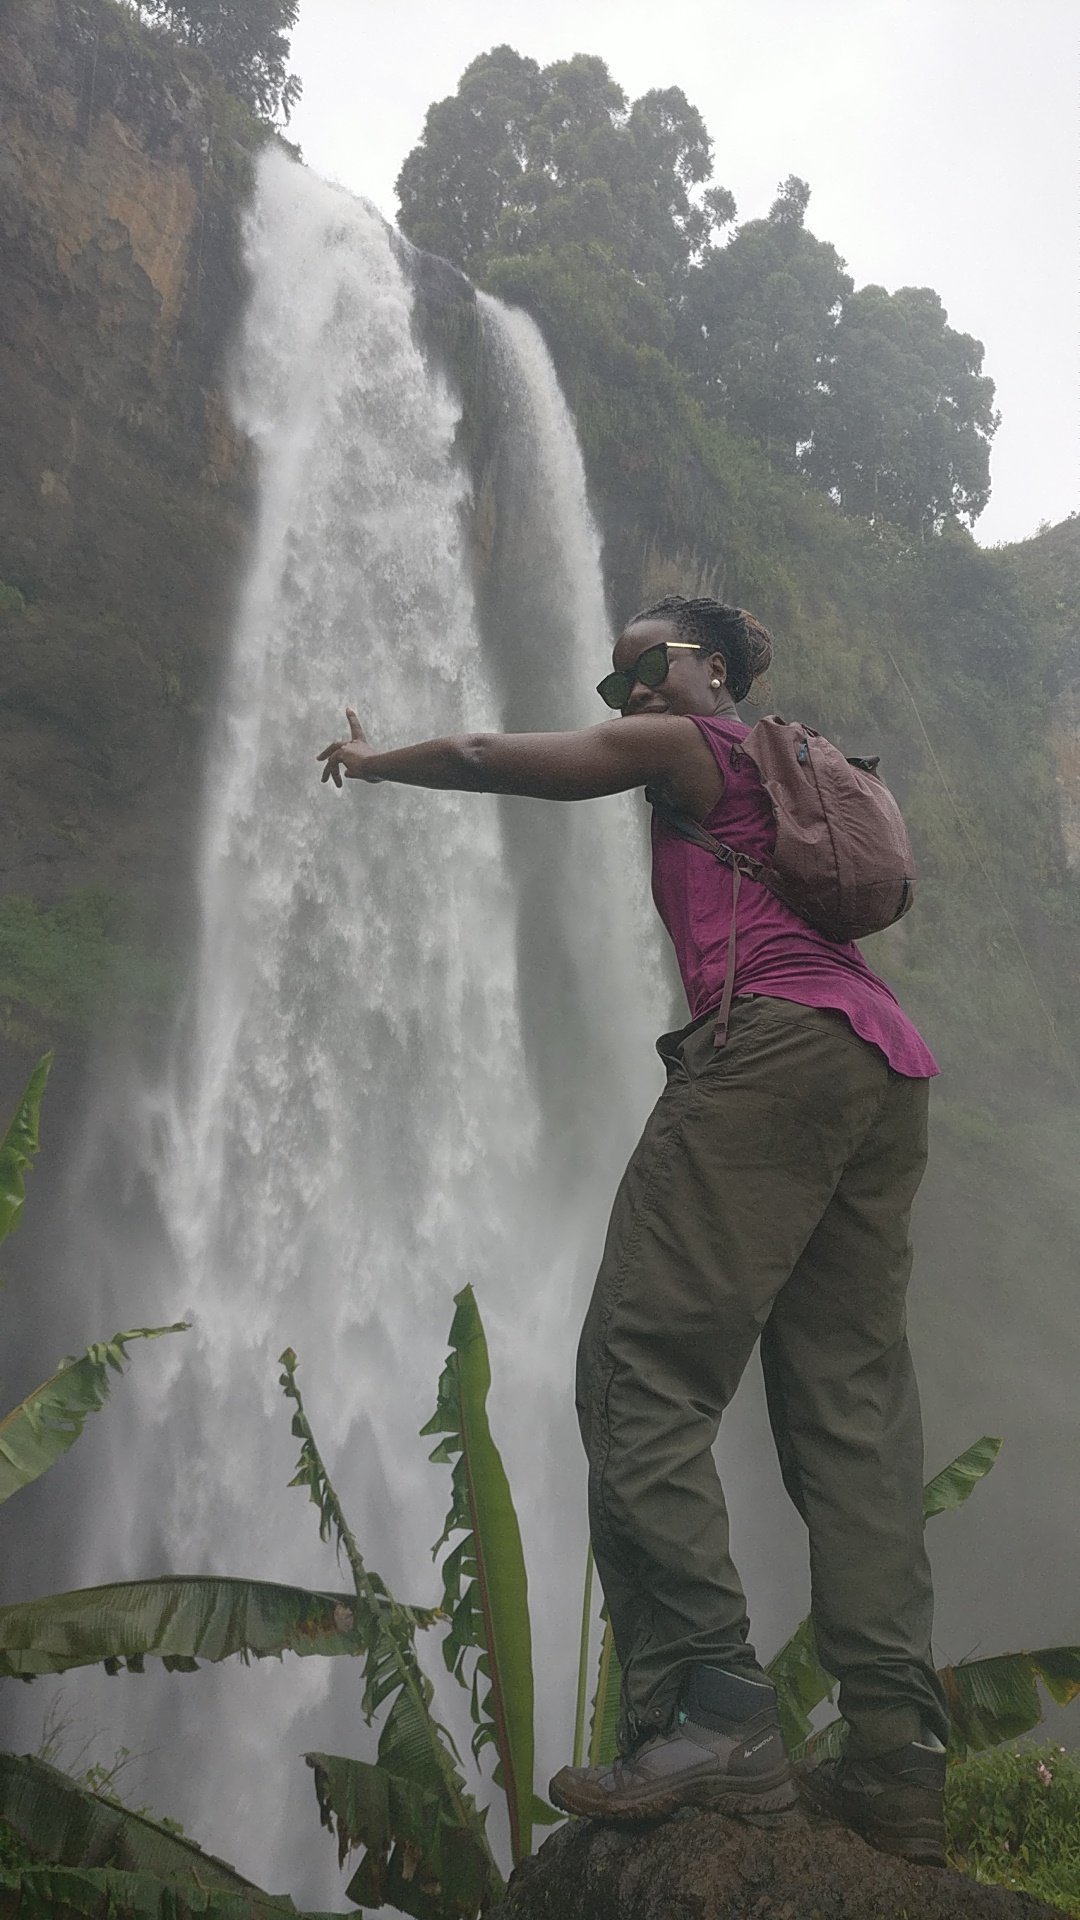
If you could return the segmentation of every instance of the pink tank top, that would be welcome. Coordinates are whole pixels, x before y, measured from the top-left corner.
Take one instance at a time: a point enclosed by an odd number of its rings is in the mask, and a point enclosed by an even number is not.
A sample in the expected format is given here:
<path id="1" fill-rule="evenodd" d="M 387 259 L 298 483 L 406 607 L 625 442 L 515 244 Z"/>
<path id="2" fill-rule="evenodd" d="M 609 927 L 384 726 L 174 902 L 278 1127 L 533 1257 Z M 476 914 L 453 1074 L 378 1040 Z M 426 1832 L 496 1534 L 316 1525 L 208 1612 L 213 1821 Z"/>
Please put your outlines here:
<path id="1" fill-rule="evenodd" d="M 744 880 L 739 893 L 734 994 L 759 994 L 841 1012 L 858 1035 L 880 1050 L 896 1073 L 926 1079 L 939 1073 L 938 1064 L 884 981 L 871 969 L 855 943 L 839 944 L 818 933 L 759 882 Z M 710 852 L 683 839 L 654 814 L 652 826 L 652 890 L 656 906 L 673 942 L 693 1019 L 719 1005 L 723 992 L 732 900 L 731 877 Z M 760 860 L 770 856 L 776 838 L 771 804 L 751 761 L 732 751 L 750 730 L 739 719 L 692 716 L 713 753 L 725 782 L 723 794 L 703 824 L 716 837 Z"/>

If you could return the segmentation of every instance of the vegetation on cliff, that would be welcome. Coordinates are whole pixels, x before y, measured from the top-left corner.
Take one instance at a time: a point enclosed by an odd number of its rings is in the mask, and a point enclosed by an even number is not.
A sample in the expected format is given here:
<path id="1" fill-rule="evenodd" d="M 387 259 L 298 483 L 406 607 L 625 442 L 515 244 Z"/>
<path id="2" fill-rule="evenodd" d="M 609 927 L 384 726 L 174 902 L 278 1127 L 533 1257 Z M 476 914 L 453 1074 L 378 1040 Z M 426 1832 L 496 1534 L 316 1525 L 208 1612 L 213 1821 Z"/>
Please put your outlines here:
<path id="1" fill-rule="evenodd" d="M 471 62 L 453 96 L 431 106 L 421 141 L 404 162 L 398 183 L 402 228 L 417 244 L 448 257 L 484 285 L 543 313 L 549 328 L 587 350 L 595 306 L 626 370 L 637 363 L 640 383 L 660 385 L 656 357 L 676 371 L 674 390 L 697 401 L 706 417 L 755 436 L 783 470 L 801 473 L 848 511 L 927 537 L 949 520 L 975 521 L 989 499 L 989 448 L 998 423 L 980 341 L 949 328 L 943 304 L 931 288 L 855 289 L 837 250 L 805 229 L 810 187 L 793 175 L 784 180 L 767 217 L 742 223 L 722 242 L 737 213 L 731 191 L 712 180 L 712 141 L 700 115 L 678 87 L 651 91 L 631 104 L 599 58 L 581 55 L 543 67 L 505 45 Z"/>
<path id="2" fill-rule="evenodd" d="M 299 13 L 299 0 L 131 0 L 140 18 L 161 26 L 181 44 L 202 49 L 225 87 L 259 117 L 287 122 L 303 91 L 299 78 L 288 70 L 291 31 Z"/>

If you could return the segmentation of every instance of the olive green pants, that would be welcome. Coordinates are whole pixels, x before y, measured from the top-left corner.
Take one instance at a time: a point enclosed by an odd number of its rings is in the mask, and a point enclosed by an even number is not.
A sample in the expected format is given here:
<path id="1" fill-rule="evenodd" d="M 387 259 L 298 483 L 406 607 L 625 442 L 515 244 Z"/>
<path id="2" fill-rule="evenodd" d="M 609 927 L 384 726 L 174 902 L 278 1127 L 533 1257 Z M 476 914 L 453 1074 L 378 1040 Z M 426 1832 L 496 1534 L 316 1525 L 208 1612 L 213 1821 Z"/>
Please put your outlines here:
<path id="1" fill-rule="evenodd" d="M 932 1587 L 923 1541 L 921 1413 L 905 1331 L 905 1295 L 911 1267 L 909 1215 L 926 1160 L 928 1083 L 898 1075 L 840 1014 L 760 997 L 734 1002 L 728 1045 L 715 1049 L 711 1016 L 657 1042 L 669 1079 L 619 1187 L 578 1358 L 578 1411 L 588 1458 L 591 1535 L 624 1675 L 624 1716 L 635 1737 L 671 1724 L 685 1668 L 699 1662 L 757 1669 L 742 1588 L 730 1556 L 727 1511 L 712 1452 L 718 1428 L 759 1337 L 770 1417 L 786 1488 L 809 1529 L 813 1619 L 820 1658 L 840 1682 L 839 1702 L 856 1748 L 869 1755 L 949 1730 L 944 1700 L 931 1660 Z"/>

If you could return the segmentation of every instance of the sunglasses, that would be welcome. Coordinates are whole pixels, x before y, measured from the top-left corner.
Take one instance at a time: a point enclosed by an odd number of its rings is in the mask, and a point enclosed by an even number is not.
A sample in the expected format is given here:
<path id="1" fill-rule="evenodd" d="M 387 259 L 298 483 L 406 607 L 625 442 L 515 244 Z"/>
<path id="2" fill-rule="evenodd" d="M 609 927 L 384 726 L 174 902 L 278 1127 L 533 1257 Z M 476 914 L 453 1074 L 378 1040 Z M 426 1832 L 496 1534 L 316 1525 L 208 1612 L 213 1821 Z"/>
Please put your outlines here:
<path id="1" fill-rule="evenodd" d="M 668 649 L 700 651 L 698 643 L 665 642 L 651 645 L 640 654 L 630 669 L 612 671 L 598 685 L 596 690 L 604 702 L 613 709 L 625 708 L 635 684 L 640 683 L 649 688 L 656 688 L 666 679 L 669 670 Z"/>

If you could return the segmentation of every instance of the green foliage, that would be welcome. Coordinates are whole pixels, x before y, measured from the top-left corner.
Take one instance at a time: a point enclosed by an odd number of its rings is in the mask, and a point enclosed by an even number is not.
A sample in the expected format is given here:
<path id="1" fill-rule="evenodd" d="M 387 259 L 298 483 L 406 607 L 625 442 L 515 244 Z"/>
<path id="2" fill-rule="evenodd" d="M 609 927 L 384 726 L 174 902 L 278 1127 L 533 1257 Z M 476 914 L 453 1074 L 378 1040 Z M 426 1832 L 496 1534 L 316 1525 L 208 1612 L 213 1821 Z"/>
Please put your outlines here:
<path id="1" fill-rule="evenodd" d="M 618 1732 L 620 1713 L 622 1676 L 606 1606 L 603 1611 L 603 1627 L 595 1693 L 590 1721 L 589 1765 L 607 1765 L 614 1759 L 618 1746 Z"/>
<path id="2" fill-rule="evenodd" d="M 630 105 L 601 60 L 583 55 L 543 68 L 504 45 L 470 63 L 454 95 L 430 107 L 421 141 L 406 159 L 398 183 L 401 227 L 417 245 L 453 260 L 487 289 L 521 301 L 543 323 L 581 427 L 597 405 L 621 411 L 620 450 L 645 458 L 658 494 L 680 463 L 664 461 L 665 431 L 640 437 L 634 400 L 622 413 L 622 397 L 634 385 L 633 350 L 651 346 L 664 363 L 636 370 L 664 407 L 678 393 L 677 415 L 702 404 L 708 418 L 757 437 L 780 468 L 804 474 L 846 510 L 923 537 L 961 516 L 973 522 L 988 501 L 988 447 L 998 423 L 979 342 L 948 327 L 943 305 L 931 289 L 855 289 L 835 248 L 804 228 L 811 188 L 794 175 L 783 182 L 767 217 L 742 224 L 722 245 L 717 238 L 736 218 L 731 192 L 711 181 L 712 142 L 701 116 L 679 89 L 654 90 Z"/>
<path id="3" fill-rule="evenodd" d="M 366 1909 L 391 1904 L 418 1920 L 469 1920 L 486 1909 L 501 1887 L 485 1845 L 469 1827 L 448 1820 L 440 1793 L 429 1791 L 410 1775 L 323 1753 L 305 1756 L 313 1769 L 322 1822 L 337 1835 L 340 1863 L 357 1845 L 365 1848 L 363 1860 L 346 1889 L 347 1897 Z"/>
<path id="4" fill-rule="evenodd" d="M 983 1881 L 995 1883 L 1033 1896 L 1074 1916 L 1080 1912 L 1080 1764 L 1059 1747 L 1024 1745 L 974 1756 L 948 1769 L 946 1787 L 946 1822 L 951 1864 Z"/>
<path id="5" fill-rule="evenodd" d="M 137 0 L 139 14 L 183 43 L 203 49 L 224 85 L 257 114 L 269 120 L 280 118 L 287 123 L 302 93 L 302 82 L 287 69 L 291 34 L 299 13 L 299 0 Z"/>
<path id="6" fill-rule="evenodd" d="M 688 283 L 679 318 L 679 358 L 712 413 L 754 434 L 786 471 L 795 472 L 802 449 L 813 439 L 821 408 L 823 376 L 830 362 L 837 315 L 854 287 L 835 248 L 809 234 L 803 221 L 810 194 L 806 183 L 792 177 L 784 184 L 767 218 L 742 223 L 726 246 L 709 250 Z"/>
<path id="7" fill-rule="evenodd" d="M 200 1662 L 218 1662 L 238 1655 L 244 1661 L 284 1655 L 358 1656 L 367 1646 L 352 1596 L 232 1577 L 175 1575 L 94 1587 L 0 1607 L 0 1677 L 27 1678 L 100 1663 L 109 1671 L 143 1672 L 146 1658 L 160 1659 L 168 1671 L 195 1672 Z"/>
<path id="8" fill-rule="evenodd" d="M 305 1486 L 320 1515 L 321 1538 L 335 1537 L 352 1569 L 356 1594 L 356 1623 L 365 1656 L 363 1711 L 370 1722 L 381 1707 L 387 1710 L 379 1732 L 377 1767 L 324 1755 L 311 1756 L 324 1824 L 336 1827 L 341 1855 L 360 1845 L 366 1852 L 353 1885 L 379 1886 L 392 1877 L 399 1905 L 418 1920 L 430 1920 L 436 1910 L 451 1920 L 468 1920 L 503 1886 L 479 1813 L 463 1781 L 451 1740 L 431 1711 L 433 1688 L 415 1652 L 415 1629 L 437 1616 L 400 1605 L 378 1575 L 366 1568 L 320 1455 L 296 1381 L 297 1358 L 290 1348 L 281 1356 L 283 1392 L 295 1405 L 291 1429 L 302 1445 L 293 1485 Z M 420 1832 L 426 1837 L 424 1874 L 414 1872 Z M 434 1887 L 444 1905 L 433 1909 Z"/>
<path id="9" fill-rule="evenodd" d="M 42 1097 L 54 1056 L 49 1052 L 38 1062 L 17 1105 L 15 1113 L 0 1144 L 0 1242 L 18 1226 L 25 1199 L 25 1179 L 40 1145 L 40 1109 Z"/>
<path id="10" fill-rule="evenodd" d="M 195 1882 L 188 1885 L 142 1873 L 129 1873 L 109 1868 L 88 1869 L 39 1865 L 14 1871 L 0 1869 L 0 1920 L 97 1920 L 193 1920 L 264 1920 L 281 1920 L 281 1916 L 294 1916 L 294 1920 L 333 1920 L 329 1914 L 300 1913 L 289 1899 L 225 1889 L 204 1889 Z"/>
<path id="11" fill-rule="evenodd" d="M 405 160 L 398 182 L 401 227 L 416 244 L 444 256 L 476 277 L 491 258 L 575 246 L 597 246 L 611 265 L 665 288 L 682 275 L 716 229 L 734 217 L 734 202 L 726 190 L 715 186 L 698 195 L 710 178 L 712 144 L 700 115 L 677 87 L 651 91 L 631 105 L 600 59 L 580 54 L 543 68 L 504 45 L 472 61 L 462 77 L 456 94 L 430 107 L 421 141 Z"/>
<path id="12" fill-rule="evenodd" d="M 168 1826 L 81 1785 L 41 1759 L 0 1752 L 0 1817 L 28 1857 L 66 1867 L 111 1867 L 125 1872 L 150 1874 L 161 1880 L 191 1880 L 206 1888 L 224 1888 L 258 1894 L 259 1890 L 229 1865 L 208 1854 Z"/>
<path id="13" fill-rule="evenodd" d="M 769 1662 L 766 1670 L 776 1689 L 778 1712 L 786 1746 L 793 1753 L 801 1749 L 813 1734 L 811 1714 L 835 1690 L 836 1678 L 828 1673 L 819 1660 L 812 1620 L 807 1616 Z"/>
<path id="14" fill-rule="evenodd" d="M 0 614 L 22 614 L 26 608 L 26 601 L 24 593 L 17 587 L 0 579 Z"/>
<path id="15" fill-rule="evenodd" d="M 1044 1714 L 1038 1685 L 1040 1681 L 1056 1704 L 1065 1706 L 1080 1694 L 1080 1647 L 1056 1647 L 962 1662 L 939 1670 L 951 1716 L 950 1752 L 961 1755 L 1014 1739 L 1039 1724 Z"/>
<path id="16" fill-rule="evenodd" d="M 291 1348 L 279 1356 L 283 1371 L 279 1379 L 284 1395 L 296 1406 L 291 1425 L 292 1434 L 301 1441 L 301 1451 L 290 1486 L 307 1486 L 310 1501 L 318 1509 L 320 1537 L 324 1542 L 334 1538 L 339 1551 L 345 1553 L 353 1576 L 357 1598 L 363 1603 L 358 1623 L 370 1656 L 369 1686 L 381 1659 L 384 1627 L 404 1644 L 411 1645 L 416 1627 L 427 1628 L 441 1617 L 439 1610 L 407 1607 L 396 1600 L 378 1574 L 366 1568 L 355 1537 L 346 1520 L 340 1501 L 327 1473 L 307 1416 L 296 1380 L 297 1357 Z M 365 1711 L 370 1714 L 378 1703 L 365 1699 Z"/>
<path id="17" fill-rule="evenodd" d="M 983 343 L 950 328 L 940 297 L 930 288 L 904 288 L 890 296 L 883 287 L 869 286 L 844 299 L 822 364 L 824 390 L 803 464 L 810 478 L 835 496 L 847 511 L 893 522 L 921 536 L 937 531 L 948 517 L 961 517 L 973 524 L 990 499 L 989 448 L 1001 417 L 993 411 L 994 383 L 982 374 Z"/>
<path id="18" fill-rule="evenodd" d="M 448 1358 L 439 1383 L 437 1408 L 421 1433 L 445 1435 L 431 1455 L 433 1462 L 452 1465 L 452 1499 L 436 1554 L 456 1532 L 462 1535 L 443 1560 L 444 1606 L 451 1623 L 442 1648 L 448 1669 L 465 1685 L 472 1666 L 473 1753 L 477 1760 L 485 1744 L 494 1743 L 499 1757 L 495 1777 L 506 1794 L 514 1864 L 531 1852 L 533 1809 L 533 1674 L 527 1580 L 519 1526 L 501 1456 L 491 1437 L 486 1404 L 491 1380 L 485 1335 L 471 1285 L 456 1295 Z"/>
<path id="19" fill-rule="evenodd" d="M 0 1816 L 0 1873 L 15 1868 L 22 1868 L 37 1865 L 38 1857 L 25 1846 L 8 1822 Z"/>
<path id="20" fill-rule="evenodd" d="M 0 1002 L 24 1004 L 52 1021 L 61 1021 L 84 1031 L 99 1014 L 121 1004 L 155 1008 L 169 1003 L 176 980 L 172 960 L 145 952 L 127 943 L 121 901 L 97 888 L 74 892 L 54 907 L 40 907 L 27 896 L 9 895 L 0 900 Z"/>
<path id="21" fill-rule="evenodd" d="M 111 1388 L 110 1372 L 122 1373 L 130 1342 L 187 1330 L 187 1322 L 166 1327 L 136 1329 L 116 1334 L 111 1341 L 93 1343 L 81 1357 L 64 1360 L 54 1374 L 0 1420 L 0 1504 L 37 1478 L 72 1446 L 81 1433 L 86 1417 L 104 1406 Z"/>
<path id="22" fill-rule="evenodd" d="M 925 1521 L 943 1512 L 955 1510 L 965 1503 L 978 1483 L 994 1466 L 1002 1445 L 1001 1438 L 984 1436 L 929 1480 L 923 1491 L 923 1516 Z"/>

